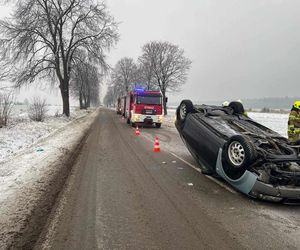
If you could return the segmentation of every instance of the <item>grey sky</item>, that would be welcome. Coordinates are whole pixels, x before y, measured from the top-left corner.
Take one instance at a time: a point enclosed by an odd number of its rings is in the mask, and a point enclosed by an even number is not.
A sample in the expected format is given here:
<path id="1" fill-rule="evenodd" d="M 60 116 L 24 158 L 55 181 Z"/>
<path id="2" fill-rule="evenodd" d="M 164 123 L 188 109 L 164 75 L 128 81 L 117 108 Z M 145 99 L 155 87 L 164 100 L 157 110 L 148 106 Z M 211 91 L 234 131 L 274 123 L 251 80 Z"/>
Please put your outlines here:
<path id="1" fill-rule="evenodd" d="M 300 60 L 300 0 L 184 0 L 107 0 L 107 3 L 116 19 L 121 22 L 120 27 L 121 39 L 116 48 L 111 54 L 110 61 L 113 65 L 122 57 L 127 56 L 137 58 L 141 53 L 141 46 L 149 40 L 167 40 L 178 45 L 186 51 L 186 55 L 193 61 L 188 80 L 182 92 L 171 98 L 171 102 L 186 98 L 190 98 L 197 101 L 286 96 L 299 96 Z"/>
<path id="2" fill-rule="evenodd" d="M 113 65 L 122 57 L 127 56 L 136 59 L 141 53 L 141 46 L 151 40 L 169 41 L 178 45 L 185 50 L 186 54 L 193 62 L 186 85 L 183 87 L 183 91 L 174 96 L 170 96 L 170 102 L 178 101 L 183 98 L 189 98 L 196 101 L 235 99 L 289 96 L 300 96 L 299 90 L 300 68 L 300 0 L 294 0 L 143 0 L 106 0 L 111 12 L 120 23 L 120 40 L 115 49 L 110 52 L 109 62 Z M 59 92 L 55 92 L 57 97 L 46 94 L 49 100 L 60 102 Z M 21 91 L 20 100 L 32 94 L 32 90 Z M 0 17 L 6 14 L 7 10 L 1 7 Z"/>

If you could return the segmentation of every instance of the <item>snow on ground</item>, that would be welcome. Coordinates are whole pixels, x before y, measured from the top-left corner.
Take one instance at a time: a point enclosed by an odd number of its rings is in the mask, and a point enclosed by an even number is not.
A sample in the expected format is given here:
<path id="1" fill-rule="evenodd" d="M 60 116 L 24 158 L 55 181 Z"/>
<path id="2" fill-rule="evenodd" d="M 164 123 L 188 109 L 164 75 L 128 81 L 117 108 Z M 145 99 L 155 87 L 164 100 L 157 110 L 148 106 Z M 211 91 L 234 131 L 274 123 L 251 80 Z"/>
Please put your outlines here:
<path id="1" fill-rule="evenodd" d="M 287 126 L 288 118 L 289 114 L 271 113 L 266 113 L 248 112 L 249 117 L 259 123 L 271 129 L 285 137 L 287 137 Z M 170 127 L 174 127 L 176 109 L 168 109 L 168 115 L 165 116 L 163 126 Z"/>
<path id="2" fill-rule="evenodd" d="M 9 245 L 17 242 L 15 237 L 31 237 L 31 236 L 44 218 L 45 214 L 54 200 L 58 191 L 60 190 L 68 173 L 70 162 L 75 159 L 78 148 L 91 125 L 99 112 L 73 110 L 71 118 L 61 117 L 49 117 L 42 123 L 29 121 L 26 117 L 18 124 L 16 119 L 15 123 L 4 130 L 0 129 L 1 140 L 8 140 L 6 147 L 15 150 L 15 145 L 22 145 L 22 147 L 27 149 L 19 153 L 10 160 L 0 162 L 0 205 L 1 209 L 0 218 L 0 249 L 16 249 L 20 247 Z M 3 155 L 10 155 L 1 146 Z M 19 117 L 18 113 L 15 113 L 15 119 Z M 32 140 L 36 142 L 32 145 Z"/>
<path id="3" fill-rule="evenodd" d="M 12 116 L 7 127 L 0 128 L 0 163 L 9 159 L 22 150 L 27 148 L 38 140 L 47 136 L 51 133 L 64 126 L 71 121 L 87 114 L 87 110 L 80 110 L 76 107 L 71 107 L 71 115 L 69 118 L 64 116 L 54 116 L 60 114 L 62 110 L 62 106 L 47 106 L 48 111 L 47 116 L 44 122 L 36 122 L 29 119 L 26 105 L 16 105 L 13 109 Z"/>
<path id="4" fill-rule="evenodd" d="M 250 118 L 251 118 L 257 122 L 275 131 L 283 136 L 287 137 L 287 133 L 288 121 L 289 114 L 271 113 L 259 113 L 249 112 L 248 114 Z"/>

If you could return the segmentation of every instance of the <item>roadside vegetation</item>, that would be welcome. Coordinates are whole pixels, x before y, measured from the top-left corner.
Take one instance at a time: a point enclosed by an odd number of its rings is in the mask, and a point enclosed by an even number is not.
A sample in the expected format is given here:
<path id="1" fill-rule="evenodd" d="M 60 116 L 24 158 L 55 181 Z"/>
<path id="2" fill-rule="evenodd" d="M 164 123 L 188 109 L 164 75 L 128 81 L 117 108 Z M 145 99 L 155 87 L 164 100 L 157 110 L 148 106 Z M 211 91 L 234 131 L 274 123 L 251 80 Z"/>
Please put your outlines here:
<path id="1" fill-rule="evenodd" d="M 10 92 L 0 92 L 0 128 L 4 127 L 2 126 L 7 126 L 11 113 L 14 103 L 14 98 L 12 93 Z"/>
<path id="2" fill-rule="evenodd" d="M 47 109 L 46 103 L 46 99 L 41 99 L 40 97 L 36 97 L 33 99 L 33 103 L 31 104 L 30 105 L 28 109 L 28 115 L 31 120 L 41 122 L 45 120 L 46 114 L 48 110 Z"/>

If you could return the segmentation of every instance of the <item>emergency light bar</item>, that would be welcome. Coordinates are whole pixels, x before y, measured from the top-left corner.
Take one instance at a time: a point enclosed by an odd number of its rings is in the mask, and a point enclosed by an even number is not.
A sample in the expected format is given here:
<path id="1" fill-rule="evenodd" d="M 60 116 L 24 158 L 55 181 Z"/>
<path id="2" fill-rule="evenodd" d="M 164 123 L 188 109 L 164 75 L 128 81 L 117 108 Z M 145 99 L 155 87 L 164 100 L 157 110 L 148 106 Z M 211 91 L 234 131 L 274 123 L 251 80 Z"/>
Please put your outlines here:
<path id="1" fill-rule="evenodd" d="M 134 92 L 143 92 L 146 90 L 142 87 L 136 87 L 134 90 Z"/>

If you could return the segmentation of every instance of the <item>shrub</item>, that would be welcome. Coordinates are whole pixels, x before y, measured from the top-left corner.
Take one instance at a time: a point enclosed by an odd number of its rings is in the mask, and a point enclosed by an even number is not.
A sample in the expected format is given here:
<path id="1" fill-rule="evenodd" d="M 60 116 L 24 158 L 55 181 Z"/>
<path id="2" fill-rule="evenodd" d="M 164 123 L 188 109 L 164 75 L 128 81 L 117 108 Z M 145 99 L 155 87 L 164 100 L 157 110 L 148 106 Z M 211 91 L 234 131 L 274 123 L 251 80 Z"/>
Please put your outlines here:
<path id="1" fill-rule="evenodd" d="M 261 112 L 266 113 L 270 113 L 271 109 L 270 111 L 270 108 L 264 107 L 261 111 Z"/>
<path id="2" fill-rule="evenodd" d="M 31 103 L 29 107 L 28 114 L 29 118 L 34 121 L 38 121 L 40 122 L 44 121 L 46 114 L 48 110 L 46 107 L 46 99 L 42 99 L 38 97 L 34 97 L 32 105 Z"/>
<path id="3" fill-rule="evenodd" d="M 7 126 L 8 121 L 10 117 L 11 113 L 14 103 L 14 97 L 12 93 L 0 93 L 0 128 L 4 126 Z"/>

